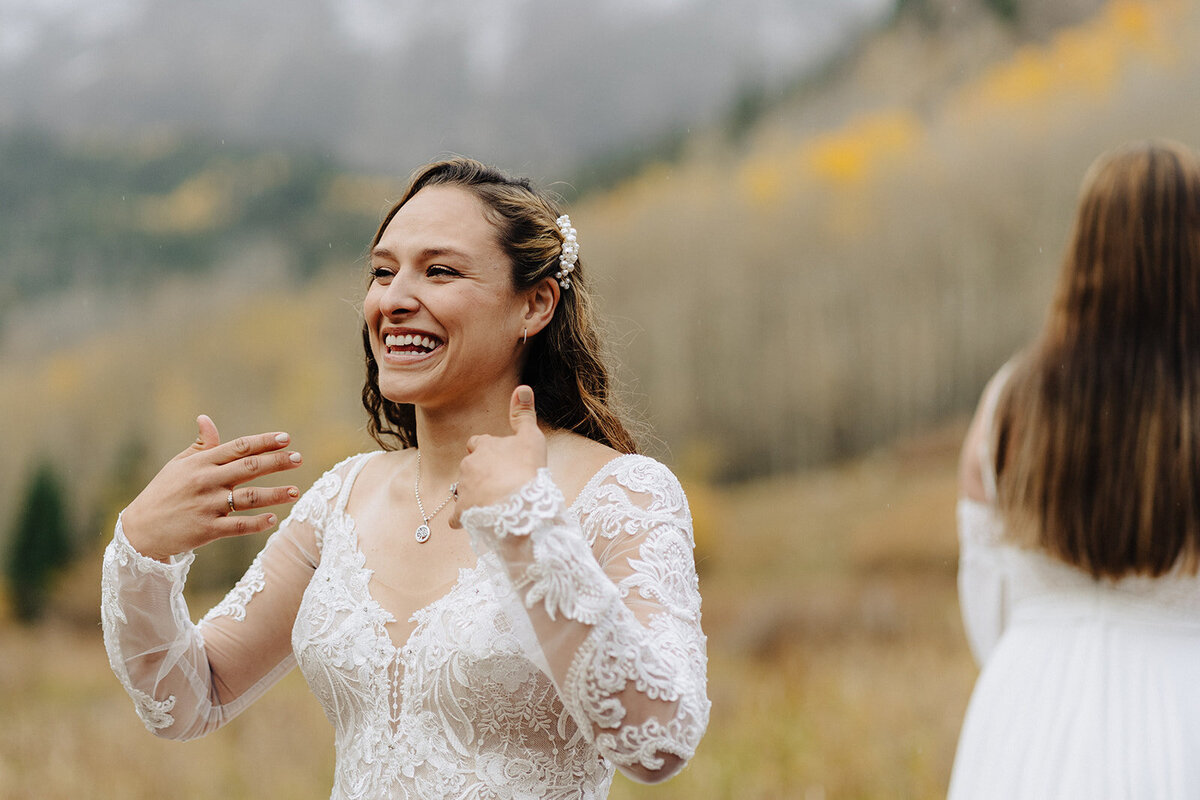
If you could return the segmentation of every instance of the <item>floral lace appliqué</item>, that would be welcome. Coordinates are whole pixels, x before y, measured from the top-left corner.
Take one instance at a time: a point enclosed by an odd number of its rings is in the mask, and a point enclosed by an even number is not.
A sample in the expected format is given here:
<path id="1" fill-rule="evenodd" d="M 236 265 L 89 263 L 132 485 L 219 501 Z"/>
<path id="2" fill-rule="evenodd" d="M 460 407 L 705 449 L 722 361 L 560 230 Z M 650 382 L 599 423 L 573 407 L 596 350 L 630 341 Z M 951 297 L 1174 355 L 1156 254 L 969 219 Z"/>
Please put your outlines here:
<path id="1" fill-rule="evenodd" d="M 245 618 L 247 605 L 253 596 L 265 588 L 265 574 L 262 562 L 262 552 L 260 552 L 252 562 L 247 571 L 226 596 L 203 617 L 201 623 L 207 622 L 221 616 L 228 616 L 242 622 Z"/>
<path id="2" fill-rule="evenodd" d="M 552 479 L 548 469 L 540 468 L 532 479 L 507 498 L 494 505 L 469 509 L 462 515 L 464 525 L 492 531 L 499 538 L 511 536 L 526 536 L 546 521 L 553 519 L 555 515 L 565 504 L 564 498 Z"/>
<path id="3" fill-rule="evenodd" d="M 500 504 L 464 512 L 462 521 L 482 549 L 490 546 L 506 560 L 511 585 L 526 608 L 540 607 L 551 621 L 561 618 L 590 626 L 591 632 L 573 656 L 561 684 L 565 705 L 600 752 L 616 764 L 656 770 L 664 766 L 663 752 L 689 759 L 706 726 L 710 706 L 705 694 L 705 639 L 699 628 L 699 594 L 691 548 L 690 515 L 679 483 L 657 462 L 639 457 L 622 457 L 611 464 L 603 481 L 589 483 L 576 510 L 581 526 L 569 512 L 546 469 Z M 643 622 L 620 601 L 632 592 L 658 609 Z M 603 541 L 617 553 L 608 559 L 613 574 L 605 573 L 588 543 Z M 505 541 L 515 534 L 529 537 L 524 556 Z M 629 543 L 636 544 L 636 557 L 619 554 L 629 551 Z M 642 699 L 630 701 L 627 692 L 632 687 Z"/>

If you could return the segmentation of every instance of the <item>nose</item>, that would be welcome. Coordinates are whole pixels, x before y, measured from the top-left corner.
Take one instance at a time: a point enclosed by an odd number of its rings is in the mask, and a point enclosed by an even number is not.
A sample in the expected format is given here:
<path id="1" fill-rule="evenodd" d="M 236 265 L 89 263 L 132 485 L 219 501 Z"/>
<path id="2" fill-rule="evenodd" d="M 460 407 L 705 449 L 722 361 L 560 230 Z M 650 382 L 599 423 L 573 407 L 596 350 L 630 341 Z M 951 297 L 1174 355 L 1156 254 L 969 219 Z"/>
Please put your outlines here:
<path id="1" fill-rule="evenodd" d="M 395 274 L 385 288 L 380 301 L 381 312 L 390 317 L 401 317 L 413 313 L 421 304 L 416 294 L 416 281 L 412 280 L 411 271 L 401 268 Z"/>

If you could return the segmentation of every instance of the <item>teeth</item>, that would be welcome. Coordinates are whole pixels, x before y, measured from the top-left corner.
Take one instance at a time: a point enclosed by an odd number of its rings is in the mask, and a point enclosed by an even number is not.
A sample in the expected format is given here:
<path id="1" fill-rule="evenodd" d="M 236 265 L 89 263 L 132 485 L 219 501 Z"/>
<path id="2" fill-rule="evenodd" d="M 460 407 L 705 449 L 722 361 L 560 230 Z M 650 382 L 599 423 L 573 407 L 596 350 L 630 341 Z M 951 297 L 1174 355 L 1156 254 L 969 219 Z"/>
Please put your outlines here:
<path id="1" fill-rule="evenodd" d="M 385 337 L 385 346 L 392 348 L 396 347 L 417 346 L 427 350 L 433 350 L 437 345 L 437 340 L 427 336 L 408 334 L 398 335 L 390 334 Z"/>

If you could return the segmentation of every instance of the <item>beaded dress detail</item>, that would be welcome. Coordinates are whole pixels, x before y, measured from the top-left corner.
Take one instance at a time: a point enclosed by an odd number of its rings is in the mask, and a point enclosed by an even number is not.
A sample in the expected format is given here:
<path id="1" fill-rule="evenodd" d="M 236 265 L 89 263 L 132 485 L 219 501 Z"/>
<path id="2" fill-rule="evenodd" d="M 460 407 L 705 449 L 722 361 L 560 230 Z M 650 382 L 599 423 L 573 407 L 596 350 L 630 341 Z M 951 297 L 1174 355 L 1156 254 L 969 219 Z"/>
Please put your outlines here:
<path id="1" fill-rule="evenodd" d="M 462 514 L 479 562 L 461 571 L 451 590 L 413 614 L 408 639 L 395 644 L 385 627 L 396 619 L 370 595 L 371 576 L 346 505 L 354 479 L 373 453 L 350 458 L 327 473 L 300 499 L 239 584 L 198 626 L 190 623 L 181 593 L 191 554 L 165 565 L 142 557 L 129 546 L 119 524 L 105 557 L 103 619 L 110 661 L 148 729 L 170 738 L 190 738 L 220 727 L 297 663 L 335 729 L 337 760 L 332 798 L 605 798 L 615 767 L 642 778 L 690 759 L 707 723 L 706 664 L 688 506 L 676 479 L 663 465 L 642 456 L 619 456 L 597 473 L 569 508 L 546 470 L 501 503 Z"/>

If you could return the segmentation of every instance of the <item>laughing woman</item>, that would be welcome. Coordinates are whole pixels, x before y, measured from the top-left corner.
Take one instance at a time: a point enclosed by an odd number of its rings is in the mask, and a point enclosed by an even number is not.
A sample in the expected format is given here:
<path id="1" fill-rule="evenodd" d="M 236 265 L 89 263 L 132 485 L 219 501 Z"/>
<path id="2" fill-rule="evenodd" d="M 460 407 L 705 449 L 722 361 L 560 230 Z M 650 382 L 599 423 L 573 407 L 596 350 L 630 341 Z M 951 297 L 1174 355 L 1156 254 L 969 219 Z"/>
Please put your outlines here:
<path id="1" fill-rule="evenodd" d="M 335 728 L 337 756 L 332 798 L 603 798 L 617 769 L 642 783 L 668 779 L 690 758 L 707 724 L 706 660 L 687 500 L 672 473 L 655 461 L 637 454 L 630 434 L 609 407 L 609 377 L 601 359 L 574 229 L 545 196 L 523 181 L 464 158 L 424 167 L 383 221 L 373 241 L 363 331 L 367 378 L 362 392 L 370 432 L 383 449 L 351 457 L 331 469 L 304 494 L 227 597 L 195 625 L 180 594 L 196 547 L 222 537 L 263 531 L 275 524 L 274 514 L 229 515 L 293 500 L 297 487 L 249 487 L 246 482 L 292 468 L 302 460 L 281 432 L 221 441 L 211 420 L 201 415 L 197 441 L 168 463 L 122 514 L 105 556 L 102 613 L 109 660 L 148 730 L 166 738 L 193 739 L 229 722 L 297 663 Z"/>

